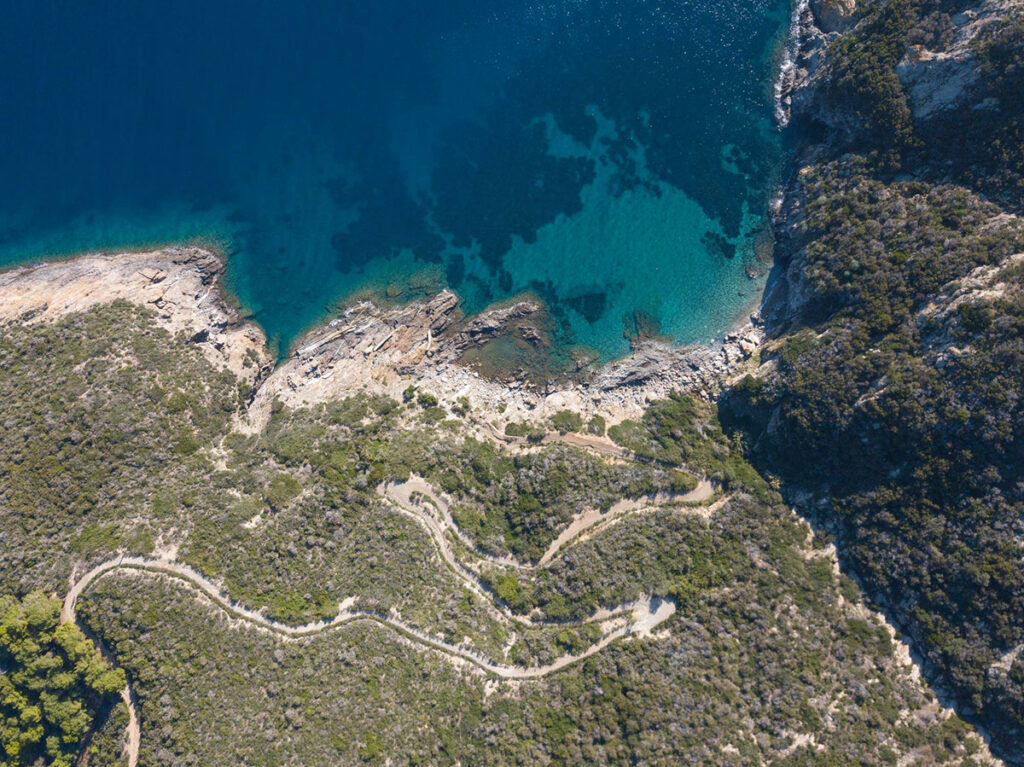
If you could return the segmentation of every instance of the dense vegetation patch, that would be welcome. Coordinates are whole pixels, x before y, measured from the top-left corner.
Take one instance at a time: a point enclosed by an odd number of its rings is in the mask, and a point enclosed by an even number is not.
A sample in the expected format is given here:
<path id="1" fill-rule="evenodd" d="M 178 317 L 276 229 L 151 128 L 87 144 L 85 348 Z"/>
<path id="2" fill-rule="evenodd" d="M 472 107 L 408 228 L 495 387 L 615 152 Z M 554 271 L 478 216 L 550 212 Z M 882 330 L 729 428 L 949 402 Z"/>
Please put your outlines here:
<path id="1" fill-rule="evenodd" d="M 828 50 L 828 63 L 821 96 L 833 127 L 829 140 L 843 151 L 852 150 L 869 155 L 886 177 L 902 170 L 934 180 L 954 180 L 1011 205 L 1018 205 L 1024 192 L 1024 11 L 1007 4 L 998 18 L 983 26 L 968 52 L 979 75 L 964 106 L 929 115 L 927 120 L 915 119 L 896 68 L 922 51 L 942 51 L 952 46 L 959 24 L 967 23 L 962 12 L 976 10 L 977 4 L 968 0 L 863 0 L 857 4 L 861 23 L 832 43 Z"/>
<path id="2" fill-rule="evenodd" d="M 110 667 L 93 644 L 75 624 L 60 622 L 60 601 L 33 591 L 22 600 L 9 596 L 0 596 L 0 749 L 5 767 L 43 763 L 57 767 L 70 767 L 75 762 L 92 732 L 95 722 L 109 714 L 116 695 L 126 684 L 124 671 Z"/>
<path id="3" fill-rule="evenodd" d="M 896 164 L 902 153 L 912 146 L 915 138 L 911 114 L 896 68 L 904 52 L 905 40 L 912 25 L 920 16 L 923 4 L 938 5 L 930 0 L 892 0 L 872 3 L 855 32 L 842 37 L 832 45 L 829 51 L 829 71 L 824 96 L 829 109 L 843 112 L 855 129 L 854 137 L 857 142 L 879 148 L 883 163 Z"/>
<path id="4" fill-rule="evenodd" d="M 152 320 L 153 312 L 121 301 L 46 324 L 4 327 L 0 333 L 0 506 L 3 517 L 0 551 L 0 583 L 5 589 L 21 592 L 64 584 L 72 559 L 98 560 L 121 548 L 145 553 L 152 545 L 155 525 L 172 525 L 188 507 L 202 503 L 201 480 L 212 471 L 212 463 L 199 451 L 224 433 L 239 403 L 236 380 L 230 373 L 215 371 L 196 347 L 184 338 L 175 339 Z"/>
<path id="5" fill-rule="evenodd" d="M 1019 208 L 1024 195 L 1024 9 L 1009 7 L 1007 17 L 985 28 L 974 42 L 974 53 L 981 69 L 981 78 L 970 109 L 961 109 L 942 114 L 919 128 L 929 159 L 952 169 L 959 181 L 1011 207 Z"/>
<path id="6" fill-rule="evenodd" d="M 627 420 L 608 429 L 608 435 L 617 443 L 629 449 L 641 459 L 663 464 L 686 466 L 704 473 L 727 489 L 744 486 L 748 491 L 760 494 L 766 489 L 765 483 L 743 458 L 742 450 L 737 450 L 733 440 L 723 432 L 714 407 L 691 396 L 674 393 L 667 399 L 652 403 L 639 422 Z"/>

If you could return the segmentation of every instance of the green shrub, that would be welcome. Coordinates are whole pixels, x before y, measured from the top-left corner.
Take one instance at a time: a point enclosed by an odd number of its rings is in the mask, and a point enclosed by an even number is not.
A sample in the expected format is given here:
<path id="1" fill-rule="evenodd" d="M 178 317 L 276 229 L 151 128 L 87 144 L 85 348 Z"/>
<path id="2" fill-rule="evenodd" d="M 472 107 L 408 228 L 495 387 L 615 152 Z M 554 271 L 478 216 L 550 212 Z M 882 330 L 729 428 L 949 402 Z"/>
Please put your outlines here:
<path id="1" fill-rule="evenodd" d="M 509 422 L 505 427 L 504 432 L 507 436 L 518 437 L 524 437 L 530 442 L 537 443 L 541 442 L 546 434 L 543 428 L 529 422 Z"/>
<path id="2" fill-rule="evenodd" d="M 560 433 L 578 432 L 583 429 L 583 422 L 582 418 L 578 413 L 568 410 L 562 410 L 552 416 L 551 419 L 552 426 Z"/>
<path id="3" fill-rule="evenodd" d="M 264 498 L 267 504 L 274 510 L 279 510 L 283 508 L 301 492 L 301 483 L 289 474 L 282 472 L 275 475 L 265 489 Z"/>

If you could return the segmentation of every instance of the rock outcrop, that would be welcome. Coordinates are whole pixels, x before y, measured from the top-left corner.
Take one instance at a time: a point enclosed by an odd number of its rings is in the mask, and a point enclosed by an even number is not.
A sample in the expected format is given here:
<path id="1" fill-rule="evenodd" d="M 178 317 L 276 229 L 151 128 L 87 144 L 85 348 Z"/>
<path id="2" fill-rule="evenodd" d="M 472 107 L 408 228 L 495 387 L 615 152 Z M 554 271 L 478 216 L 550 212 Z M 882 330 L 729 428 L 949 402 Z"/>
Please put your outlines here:
<path id="1" fill-rule="evenodd" d="M 504 336 L 547 354 L 546 314 L 543 305 L 534 297 L 522 297 L 466 319 L 456 295 L 446 289 L 430 299 L 388 309 L 367 301 L 356 303 L 325 325 L 308 333 L 291 355 L 274 367 L 262 330 L 243 320 L 219 289 L 224 267 L 220 257 L 200 248 L 174 247 L 143 253 L 101 254 L 13 268 L 0 274 L 0 324 L 47 322 L 115 300 L 126 300 L 153 309 L 158 322 L 171 333 L 184 333 L 217 366 L 229 369 L 251 388 L 248 422 L 239 427 L 258 432 L 266 424 L 276 400 L 293 407 L 313 405 L 360 392 L 384 394 L 397 398 L 413 383 L 450 404 L 469 396 L 476 411 L 495 422 L 545 418 L 566 407 L 587 415 L 599 412 L 610 422 L 640 415 L 649 402 L 680 389 L 711 397 L 729 374 L 756 350 L 764 337 L 757 317 L 719 344 L 683 348 L 651 340 L 640 341 L 630 356 L 591 371 L 579 370 L 576 380 L 560 384 L 532 381 L 524 374 L 492 381 L 464 362 L 466 354 Z"/>
<path id="2" fill-rule="evenodd" d="M 966 48 L 935 53 L 920 46 L 913 46 L 898 65 L 896 71 L 905 90 L 909 104 L 915 119 L 928 119 L 939 112 L 955 108 L 966 101 L 971 87 L 980 79 L 980 73 L 970 50 Z"/>
<path id="3" fill-rule="evenodd" d="M 639 415 L 650 401 L 678 389 L 712 396 L 730 372 L 757 349 L 764 335 L 757 319 L 716 345 L 682 348 L 652 341 L 640 343 L 628 358 L 611 363 L 561 388 L 531 382 L 525 375 L 500 381 L 485 378 L 462 360 L 466 352 L 505 335 L 533 344 L 546 343 L 532 321 L 544 308 L 532 297 L 518 300 L 467 319 L 463 318 L 455 295 L 444 290 L 432 299 L 393 309 L 383 309 L 368 301 L 356 304 L 322 328 L 312 332 L 257 390 L 250 408 L 251 430 L 262 429 L 276 400 L 296 408 L 363 391 L 398 397 L 411 383 L 431 392 L 443 403 L 454 403 L 459 397 L 469 397 L 478 411 L 501 422 L 543 418 L 567 407 L 586 415 L 600 411 L 610 422 Z"/>
<path id="4" fill-rule="evenodd" d="M 856 9 L 856 0 L 811 0 L 810 6 L 819 29 L 825 33 L 838 32 L 844 32 L 852 26 Z"/>
<path id="5" fill-rule="evenodd" d="M 992 24 L 998 23 L 1010 11 L 1011 3 L 1006 0 L 991 0 L 952 16 L 955 31 L 951 41 L 940 50 L 930 50 L 921 45 L 914 45 L 905 54 L 896 69 L 915 119 L 926 120 L 951 109 L 970 107 L 972 92 L 984 75 L 975 55 L 976 42 Z"/>
<path id="6" fill-rule="evenodd" d="M 270 361 L 263 332 L 254 324 L 241 321 L 237 312 L 221 293 L 219 282 L 225 268 L 222 260 L 208 250 L 192 247 L 171 247 L 150 252 L 87 255 L 71 259 L 20 266 L 0 273 L 0 290 L 4 298 L 0 305 L 0 326 L 6 321 L 29 322 L 50 322 L 72 313 L 117 300 L 125 300 L 154 310 L 159 323 L 171 333 L 186 332 L 213 364 L 230 369 L 243 380 L 255 381 L 259 373 Z"/>

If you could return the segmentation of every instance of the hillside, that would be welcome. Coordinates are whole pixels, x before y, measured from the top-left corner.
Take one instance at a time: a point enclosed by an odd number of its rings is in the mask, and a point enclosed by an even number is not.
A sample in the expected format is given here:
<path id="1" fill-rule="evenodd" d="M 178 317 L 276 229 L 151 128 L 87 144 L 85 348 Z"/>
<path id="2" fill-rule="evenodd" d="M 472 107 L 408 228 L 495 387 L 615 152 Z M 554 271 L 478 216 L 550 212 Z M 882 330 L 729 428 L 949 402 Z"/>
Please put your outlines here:
<path id="1" fill-rule="evenodd" d="M 797 152 L 797 166 L 778 215 L 778 281 L 765 303 L 769 337 L 758 370 L 741 381 L 724 400 L 731 422 L 746 429 L 755 465 L 778 476 L 798 509 L 834 536 L 842 561 L 913 643 L 931 683 L 957 701 L 961 713 L 983 725 L 999 751 L 1015 764 L 1024 760 L 1024 571 L 1021 566 L 1024 525 L 1024 390 L 1024 132 L 1024 9 L 1016 2 L 969 3 L 896 0 L 859 4 L 855 17 L 829 21 L 845 33 L 808 30 L 803 77 L 793 97 L 795 129 L 809 137 Z"/>
<path id="2" fill-rule="evenodd" d="M 86 256 L 0 272 L 0 742 L 7 764 L 178 765 L 695 763 L 723 765 L 1024 764 L 1024 9 L 1018 0 L 812 0 L 797 5 L 800 36 L 781 88 L 794 168 L 775 209 L 776 264 L 760 313 L 717 345 L 682 349 L 641 338 L 624 360 L 553 381 L 486 366 L 486 350 L 502 342 L 534 362 L 546 353 L 551 320 L 538 298 L 524 294 L 469 318 L 451 291 L 396 307 L 356 301 L 307 334 L 281 361 L 223 291 L 223 259 L 195 246 Z"/>

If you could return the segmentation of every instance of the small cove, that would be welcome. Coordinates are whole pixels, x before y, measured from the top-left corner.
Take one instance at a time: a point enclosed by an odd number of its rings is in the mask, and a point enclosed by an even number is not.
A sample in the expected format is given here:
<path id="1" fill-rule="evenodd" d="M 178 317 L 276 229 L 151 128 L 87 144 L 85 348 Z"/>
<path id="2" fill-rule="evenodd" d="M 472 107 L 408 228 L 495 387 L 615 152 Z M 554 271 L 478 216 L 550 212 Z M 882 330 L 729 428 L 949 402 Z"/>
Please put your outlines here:
<path id="1" fill-rule="evenodd" d="M 0 265 L 63 254 L 193 240 L 214 243 L 228 255 L 230 288 L 283 350 L 347 296 L 369 290 L 402 302 L 451 286 L 471 313 L 526 290 L 544 299 L 558 328 L 556 347 L 586 347 L 604 360 L 623 355 L 639 325 L 679 342 L 706 341 L 723 333 L 761 294 L 767 246 L 766 211 L 784 160 L 770 100 L 775 68 L 790 9 L 786 0 L 643 2 L 456 2 L 306 3 L 299 11 L 271 2 L 210 4 L 187 0 L 170 9 L 115 0 L 102 4 L 44 2 L 8 8 L 0 38 L 12 62 L 0 85 L 5 110 L 0 129 L 6 150 L 0 164 Z"/>

